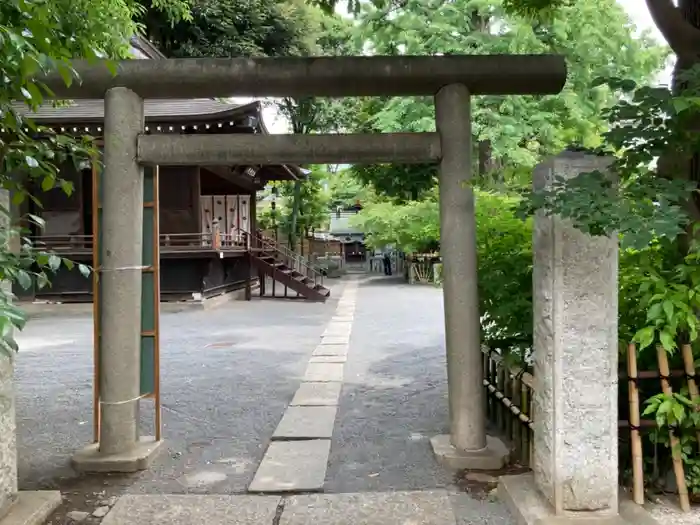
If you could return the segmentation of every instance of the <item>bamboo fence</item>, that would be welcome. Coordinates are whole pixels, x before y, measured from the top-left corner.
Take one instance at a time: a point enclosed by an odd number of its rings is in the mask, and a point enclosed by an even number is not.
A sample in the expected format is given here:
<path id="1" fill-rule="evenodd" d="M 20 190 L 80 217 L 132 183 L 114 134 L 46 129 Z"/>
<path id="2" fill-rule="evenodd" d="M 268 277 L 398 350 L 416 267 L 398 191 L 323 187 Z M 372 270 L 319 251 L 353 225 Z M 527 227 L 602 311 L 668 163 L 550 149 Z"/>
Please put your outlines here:
<path id="1" fill-rule="evenodd" d="M 486 414 L 491 426 L 511 443 L 511 458 L 526 467 L 532 466 L 533 450 L 533 420 L 532 403 L 534 391 L 534 379 L 531 373 L 519 366 L 509 365 L 498 352 L 482 347 L 483 357 L 483 384 L 486 391 L 485 402 Z M 656 428 L 655 420 L 641 419 L 639 381 L 655 379 L 660 381 L 661 391 L 667 395 L 673 394 L 670 379 L 686 379 L 690 396 L 693 400 L 699 396 L 691 345 L 685 345 L 681 348 L 685 370 L 669 370 L 668 354 L 661 348 L 657 349 L 658 370 L 638 370 L 636 345 L 630 343 L 627 354 L 627 376 L 619 378 L 629 383 L 629 420 L 618 420 L 619 429 L 630 429 L 633 484 L 633 500 L 640 505 L 645 502 L 644 485 L 644 460 L 642 442 L 642 430 Z M 690 511 L 690 503 L 677 436 L 671 435 L 671 448 L 674 472 L 678 489 L 680 508 L 685 512 Z M 698 431 L 698 442 L 700 447 L 700 431 Z"/>

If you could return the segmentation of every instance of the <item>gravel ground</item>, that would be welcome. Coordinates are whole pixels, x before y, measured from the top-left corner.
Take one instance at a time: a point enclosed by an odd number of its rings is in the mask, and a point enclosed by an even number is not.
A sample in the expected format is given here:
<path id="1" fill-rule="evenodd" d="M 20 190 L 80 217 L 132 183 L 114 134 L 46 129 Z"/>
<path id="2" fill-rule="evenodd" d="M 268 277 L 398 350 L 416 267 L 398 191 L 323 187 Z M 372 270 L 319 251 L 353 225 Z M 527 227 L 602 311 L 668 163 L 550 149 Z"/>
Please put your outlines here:
<path id="1" fill-rule="evenodd" d="M 61 489 L 68 497 L 64 510 L 83 510 L 124 492 L 229 494 L 245 492 L 273 432 L 295 392 L 310 355 L 334 310 L 338 290 L 326 304 L 268 299 L 232 302 L 210 311 L 193 311 L 162 315 L 161 372 L 163 412 L 163 432 L 167 447 L 150 470 L 131 476 L 76 476 L 69 464 L 71 454 L 92 441 L 92 320 L 90 316 L 41 318 L 30 322 L 19 338 L 20 348 L 16 369 L 19 474 L 21 489 Z M 144 401 L 142 411 L 144 434 L 152 434 L 152 405 Z"/>
<path id="2" fill-rule="evenodd" d="M 162 365 L 163 429 L 167 447 L 150 470 L 131 476 L 77 476 L 68 465 L 71 454 L 92 440 L 92 319 L 88 316 L 50 317 L 33 320 L 21 336 L 16 375 L 20 488 L 25 489 L 62 489 L 66 502 L 50 523 L 63 524 L 68 511 L 92 511 L 97 507 L 114 503 L 114 497 L 126 493 L 181 493 L 224 494 L 245 493 L 274 430 L 296 390 L 308 360 L 332 314 L 341 290 L 337 284 L 330 301 L 323 304 L 268 299 L 229 303 L 208 311 L 188 311 L 162 314 Z M 329 462 L 325 492 L 449 489 L 461 525 L 512 525 L 512 519 L 498 502 L 458 492 L 453 476 L 436 465 L 428 439 L 448 429 L 441 290 L 427 286 L 409 286 L 394 278 L 375 278 L 361 282 L 345 378 Z M 144 433 L 152 433 L 150 404 L 143 403 Z"/>
<path id="3" fill-rule="evenodd" d="M 374 278 L 363 282 L 358 293 L 356 312 L 345 373 L 345 380 L 333 437 L 325 488 L 326 492 L 353 492 L 399 490 L 425 490 L 445 488 L 452 492 L 452 503 L 460 525 L 513 525 L 514 521 L 505 508 L 491 497 L 475 497 L 459 492 L 454 485 L 454 476 L 441 468 L 434 459 L 429 441 L 431 436 L 448 432 L 448 413 L 444 346 L 443 303 L 441 290 L 432 286 L 406 285 L 401 278 Z"/>

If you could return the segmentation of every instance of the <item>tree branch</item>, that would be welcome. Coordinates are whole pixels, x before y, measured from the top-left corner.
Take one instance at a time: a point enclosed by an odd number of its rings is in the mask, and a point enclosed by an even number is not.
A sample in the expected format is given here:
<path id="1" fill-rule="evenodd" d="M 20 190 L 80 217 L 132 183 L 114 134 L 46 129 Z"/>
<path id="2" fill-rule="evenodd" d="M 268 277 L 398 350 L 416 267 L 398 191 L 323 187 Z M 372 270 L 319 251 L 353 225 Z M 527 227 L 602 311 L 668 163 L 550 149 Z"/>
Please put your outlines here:
<path id="1" fill-rule="evenodd" d="M 683 18 L 681 11 L 674 5 L 673 0 L 645 0 L 651 15 L 656 25 L 663 35 L 674 52 L 681 58 L 691 57 L 696 57 L 700 55 L 700 30 L 695 28 Z"/>

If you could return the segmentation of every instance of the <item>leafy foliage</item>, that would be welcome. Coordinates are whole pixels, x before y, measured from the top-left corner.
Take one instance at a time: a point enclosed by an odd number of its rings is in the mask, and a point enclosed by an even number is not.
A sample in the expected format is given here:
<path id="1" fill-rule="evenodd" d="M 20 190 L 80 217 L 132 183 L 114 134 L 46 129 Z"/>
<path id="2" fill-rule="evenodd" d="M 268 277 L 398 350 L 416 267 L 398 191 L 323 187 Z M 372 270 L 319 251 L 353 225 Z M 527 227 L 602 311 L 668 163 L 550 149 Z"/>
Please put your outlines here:
<path id="1" fill-rule="evenodd" d="M 532 168 L 542 157 L 555 153 L 572 144 L 588 147 L 598 147 L 608 122 L 601 116 L 604 109 L 612 104 L 617 95 L 615 89 L 593 89 L 593 81 L 600 76 L 630 78 L 638 82 L 649 79 L 663 64 L 667 51 L 644 36 L 636 37 L 624 11 L 614 0 L 595 0 L 573 3 L 558 10 L 545 22 L 537 22 L 506 12 L 501 2 L 494 0 L 458 0 L 451 2 L 439 0 L 407 0 L 397 5 L 381 2 L 379 6 L 368 4 L 359 15 L 359 26 L 373 53 L 432 55 L 446 54 L 559 53 L 565 56 L 569 65 L 569 78 L 561 94 L 549 96 L 475 96 L 472 109 L 475 140 L 475 157 L 480 143 L 487 144 L 489 161 L 480 166 L 482 175 L 491 176 L 486 165 L 496 166 L 501 174 Z M 432 99 L 425 97 L 365 101 L 358 129 L 380 132 L 403 131 L 434 131 L 434 111 Z M 394 167 L 357 167 L 358 176 L 364 181 L 377 181 L 377 189 L 396 196 L 409 195 L 431 185 L 435 174 L 434 169 L 398 169 Z"/>
<path id="2" fill-rule="evenodd" d="M 314 167 L 306 180 L 301 183 L 299 201 L 300 205 L 298 216 L 296 220 L 296 231 L 293 239 L 302 238 L 313 229 L 322 227 L 328 221 L 328 208 L 329 196 L 322 185 L 329 175 L 318 167 Z M 259 206 L 258 223 L 264 229 L 277 229 L 283 235 L 290 236 L 292 225 L 292 218 L 294 203 L 294 182 L 275 182 L 275 187 L 279 197 L 276 201 L 276 206 L 274 210 L 270 207 L 266 208 Z"/>
<path id="3" fill-rule="evenodd" d="M 486 344 L 506 350 L 530 348 L 532 342 L 532 274 L 531 221 L 522 221 L 514 213 L 518 198 L 480 191 L 476 195 L 476 212 L 480 310 L 484 318 L 483 338 Z M 439 206 L 435 189 L 424 199 L 399 205 L 389 201 L 370 203 L 355 217 L 354 224 L 364 230 L 367 244 L 373 248 L 380 248 L 390 244 L 403 251 L 423 253 L 435 251 L 439 244 Z"/>
<path id="4" fill-rule="evenodd" d="M 170 57 L 246 57 L 305 54 L 314 44 L 315 22 L 309 17 L 309 9 L 302 1 L 256 0 L 200 0 L 192 3 L 191 16 L 173 23 L 172 15 L 161 10 L 147 9 L 141 18 L 146 34 L 163 53 Z"/>
<path id="5" fill-rule="evenodd" d="M 397 249 L 408 253 L 413 252 L 425 253 L 434 251 L 439 244 L 439 209 L 436 192 L 434 190 L 426 199 L 419 201 L 411 201 L 401 205 L 397 205 L 393 202 L 385 200 L 367 204 L 356 216 L 351 219 L 351 224 L 364 232 L 366 245 L 374 249 L 380 249 L 388 245 L 392 245 Z"/>
<path id="6" fill-rule="evenodd" d="M 358 180 L 350 169 L 343 169 L 333 173 L 329 173 L 328 187 L 330 194 L 330 205 L 332 208 L 353 206 L 359 202 L 363 206 L 376 200 L 376 196 L 372 190 Z"/>
<path id="7" fill-rule="evenodd" d="M 556 180 L 550 188 L 530 194 L 522 211 L 530 212 L 534 209 L 543 209 L 571 220 L 577 228 L 594 235 L 609 235 L 620 232 L 623 247 L 644 249 L 656 238 L 672 241 L 685 232 L 690 220 L 686 204 L 697 184 L 686 180 L 682 168 L 657 176 L 656 159 L 660 156 L 687 159 L 700 145 L 700 135 L 686 126 L 686 121 L 698 113 L 698 98 L 685 94 L 674 96 L 668 89 L 644 87 L 637 89 L 635 83 L 612 79 L 608 82 L 615 88 L 624 88 L 633 94 L 604 113 L 611 127 L 604 135 L 605 143 L 600 151 L 617 155 L 610 167 L 617 177 L 617 182 L 599 172 L 583 173 L 573 178 Z"/>
<path id="8" fill-rule="evenodd" d="M 60 168 L 64 163 L 96 158 L 90 137 L 76 138 L 56 133 L 35 124 L 27 114 L 13 106 L 13 101 L 24 102 L 28 110 L 35 110 L 52 94 L 47 87 L 35 80 L 38 74 L 57 69 L 68 84 L 73 80 L 74 74 L 69 62 L 71 58 L 124 57 L 128 50 L 128 39 L 139 29 L 133 18 L 143 12 L 144 6 L 134 0 L 47 0 L 39 2 L 27 0 L 4 0 L 0 5 L 0 72 L 0 187 L 12 193 L 15 205 L 30 197 L 40 206 L 38 195 L 29 195 L 27 181 L 37 181 L 44 192 L 58 186 L 66 193 L 72 192 L 72 185 L 60 177 Z M 71 268 L 73 263 L 37 249 L 24 235 L 24 231 L 11 221 L 9 205 L 4 203 L 0 207 L 0 279 L 28 288 L 34 282 L 39 286 L 47 285 L 51 274 L 63 264 Z M 26 320 L 23 312 L 12 304 L 13 296 L 8 286 L 0 289 L 0 349 L 9 355 L 17 348 L 13 338 L 13 328 L 22 329 Z M 158 0 L 153 7 L 166 10 L 177 19 L 188 17 L 186 0 Z M 25 217 L 25 222 L 40 222 L 39 217 Z M 79 270 L 85 274 L 90 270 L 81 264 Z"/>

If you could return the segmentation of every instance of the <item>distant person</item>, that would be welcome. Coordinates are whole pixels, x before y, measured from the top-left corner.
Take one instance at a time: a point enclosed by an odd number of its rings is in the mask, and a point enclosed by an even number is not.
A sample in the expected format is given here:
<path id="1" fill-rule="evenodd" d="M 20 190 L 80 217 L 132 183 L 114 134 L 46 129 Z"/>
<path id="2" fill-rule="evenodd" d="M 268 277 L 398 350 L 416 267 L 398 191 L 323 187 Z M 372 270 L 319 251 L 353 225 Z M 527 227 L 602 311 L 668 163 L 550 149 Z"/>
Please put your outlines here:
<path id="1" fill-rule="evenodd" d="M 391 276 L 392 274 L 392 264 L 390 256 L 388 252 L 383 253 L 384 274 L 387 276 Z"/>

